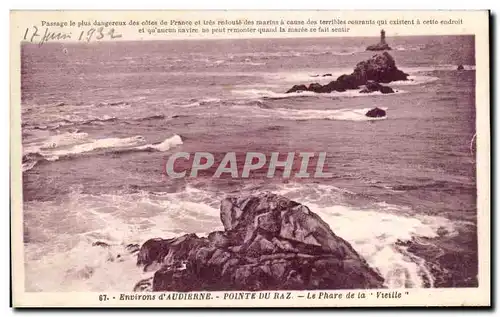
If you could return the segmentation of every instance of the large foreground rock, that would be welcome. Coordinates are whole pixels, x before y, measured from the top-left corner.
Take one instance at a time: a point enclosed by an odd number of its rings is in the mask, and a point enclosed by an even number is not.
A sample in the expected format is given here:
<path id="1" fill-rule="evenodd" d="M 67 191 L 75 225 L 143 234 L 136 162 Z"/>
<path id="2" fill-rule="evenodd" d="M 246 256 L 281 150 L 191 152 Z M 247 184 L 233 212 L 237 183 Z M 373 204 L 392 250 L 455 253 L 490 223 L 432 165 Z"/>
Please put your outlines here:
<path id="1" fill-rule="evenodd" d="M 269 193 L 264 193 L 257 195 L 238 198 L 228 198 L 222 201 L 220 217 L 225 230 L 213 232 L 206 238 L 190 234 L 171 239 L 152 239 L 143 244 L 138 255 L 137 264 L 147 269 L 157 266 L 152 282 L 152 291 L 189 291 L 246 290 L 250 291 L 269 290 L 282 290 L 383 288 L 383 280 L 352 247 L 348 242 L 335 235 L 327 224 L 316 214 L 312 212 L 305 206 L 281 196 Z M 146 289 L 142 280 L 136 287 L 137 291 Z"/>
<path id="2" fill-rule="evenodd" d="M 394 59 L 387 51 L 383 53 L 374 55 L 369 59 L 358 63 L 351 74 L 346 74 L 339 76 L 336 80 L 324 85 L 317 83 L 310 84 L 309 86 L 303 85 L 296 85 L 287 91 L 287 93 L 305 91 L 311 91 L 319 93 L 329 93 L 334 91 L 341 92 L 351 89 L 358 89 L 359 86 L 366 85 L 370 82 L 383 83 L 389 83 L 395 81 L 407 81 L 409 75 L 398 69 Z M 386 92 L 390 90 L 384 88 Z"/>

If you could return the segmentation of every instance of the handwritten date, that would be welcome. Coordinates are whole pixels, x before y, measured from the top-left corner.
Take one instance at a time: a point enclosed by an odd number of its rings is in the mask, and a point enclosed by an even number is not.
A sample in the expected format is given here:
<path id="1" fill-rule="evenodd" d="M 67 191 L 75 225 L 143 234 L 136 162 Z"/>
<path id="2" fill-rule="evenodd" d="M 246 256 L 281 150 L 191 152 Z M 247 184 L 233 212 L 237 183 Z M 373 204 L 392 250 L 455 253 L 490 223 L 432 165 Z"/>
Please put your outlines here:
<path id="1" fill-rule="evenodd" d="M 114 28 L 107 28 L 103 27 L 91 28 L 82 31 L 75 35 L 71 32 L 60 32 L 62 31 L 54 32 L 49 29 L 50 28 L 40 29 L 35 26 L 26 29 L 23 40 L 33 43 L 36 43 L 41 46 L 45 43 L 52 42 L 67 40 L 75 40 L 81 42 L 90 42 L 94 40 L 98 41 L 103 40 L 120 38 L 123 36 L 117 33 Z"/>

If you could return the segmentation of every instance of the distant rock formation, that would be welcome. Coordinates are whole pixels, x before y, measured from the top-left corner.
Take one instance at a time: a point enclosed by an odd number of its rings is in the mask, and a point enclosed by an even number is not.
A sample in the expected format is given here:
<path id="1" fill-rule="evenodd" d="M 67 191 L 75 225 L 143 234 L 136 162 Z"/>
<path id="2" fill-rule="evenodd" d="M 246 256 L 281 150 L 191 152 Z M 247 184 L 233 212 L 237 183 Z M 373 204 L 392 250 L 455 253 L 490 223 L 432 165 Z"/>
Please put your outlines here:
<path id="1" fill-rule="evenodd" d="M 336 80 L 324 85 L 317 83 L 313 83 L 308 86 L 303 84 L 299 85 L 295 85 L 285 93 L 305 91 L 312 91 L 318 93 L 329 93 L 334 91 L 341 92 L 351 89 L 359 89 L 359 86 L 365 85 L 370 81 L 378 83 L 389 83 L 395 81 L 407 81 L 409 75 L 398 69 L 392 56 L 388 52 L 384 52 L 381 54 L 375 54 L 370 59 L 358 63 L 351 74 L 347 75 L 346 74 L 339 76 Z M 393 90 L 389 88 L 391 87 L 381 88 L 388 93 Z"/>
<path id="2" fill-rule="evenodd" d="M 391 47 L 386 43 L 385 38 L 385 31 L 383 30 L 380 31 L 381 35 L 380 42 L 377 44 L 371 45 L 366 48 L 367 51 L 376 51 L 391 50 Z"/>
<path id="3" fill-rule="evenodd" d="M 383 279 L 353 248 L 348 242 L 335 235 L 327 224 L 316 214 L 312 212 L 305 206 L 281 196 L 269 192 L 238 198 L 228 198 L 222 201 L 220 215 L 224 230 L 212 232 L 205 238 L 192 234 L 170 239 L 152 239 L 145 242 L 140 249 L 136 263 L 148 270 L 153 267 L 156 271 L 153 278 L 138 282 L 134 290 L 139 291 L 206 291 L 243 290 L 250 291 L 273 290 L 299 290 L 384 288 Z"/>
<path id="4" fill-rule="evenodd" d="M 365 115 L 368 117 L 372 117 L 376 118 L 381 117 L 385 117 L 386 115 L 386 111 L 377 107 L 376 108 L 369 110 Z"/>

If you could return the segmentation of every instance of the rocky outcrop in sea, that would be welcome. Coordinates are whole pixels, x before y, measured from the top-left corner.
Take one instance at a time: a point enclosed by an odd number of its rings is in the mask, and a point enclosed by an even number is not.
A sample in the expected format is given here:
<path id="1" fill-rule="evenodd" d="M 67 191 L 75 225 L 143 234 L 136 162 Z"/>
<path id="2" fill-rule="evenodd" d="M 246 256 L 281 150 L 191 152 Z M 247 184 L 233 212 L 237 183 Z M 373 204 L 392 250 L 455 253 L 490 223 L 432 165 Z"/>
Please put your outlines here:
<path id="1" fill-rule="evenodd" d="M 308 91 L 312 91 L 318 93 L 330 93 L 334 91 L 343 92 L 347 90 L 358 89 L 362 86 L 366 86 L 359 92 L 366 93 L 377 91 L 384 93 L 393 93 L 394 91 L 389 87 L 381 85 L 381 83 L 388 83 L 396 81 L 407 81 L 409 75 L 398 69 L 394 59 L 387 51 L 383 53 L 374 55 L 369 59 L 358 63 L 351 74 L 345 74 L 340 76 L 335 80 L 325 85 L 317 83 L 313 83 L 308 86 L 303 84 L 299 85 L 295 85 L 285 93 Z"/>
<path id="2" fill-rule="evenodd" d="M 380 42 L 376 44 L 370 45 L 365 49 L 368 51 L 378 51 L 391 50 L 391 47 L 386 43 L 385 38 L 385 31 L 383 30 L 381 30 L 380 35 Z"/>
<path id="3" fill-rule="evenodd" d="M 179 237 L 168 239 L 157 238 L 146 241 L 141 247 L 137 257 L 137 265 L 148 271 L 155 270 L 153 278 L 137 282 L 134 291 L 224 291 L 299 290 L 384 288 L 384 280 L 353 248 L 350 243 L 337 236 L 321 218 L 302 204 L 272 193 L 263 193 L 242 197 L 227 198 L 221 202 L 220 215 L 225 231 L 214 231 L 206 237 L 200 237 L 195 234 L 187 234 Z"/>

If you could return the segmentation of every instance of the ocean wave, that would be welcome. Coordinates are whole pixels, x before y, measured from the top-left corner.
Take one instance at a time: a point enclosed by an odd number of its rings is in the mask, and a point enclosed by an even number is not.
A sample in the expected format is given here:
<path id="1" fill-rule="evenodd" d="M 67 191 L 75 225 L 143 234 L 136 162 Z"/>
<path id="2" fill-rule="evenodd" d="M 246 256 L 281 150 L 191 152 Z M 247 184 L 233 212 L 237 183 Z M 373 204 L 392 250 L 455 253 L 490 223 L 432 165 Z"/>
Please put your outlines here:
<path id="1" fill-rule="evenodd" d="M 373 108 L 360 108 L 358 109 L 346 108 L 331 110 L 300 109 L 280 108 L 253 107 L 243 106 L 233 106 L 232 108 L 237 111 L 233 114 L 227 114 L 230 115 L 236 115 L 240 116 L 242 112 L 250 112 L 249 115 L 253 117 L 272 118 L 279 118 L 291 120 L 328 120 L 351 121 L 375 121 L 387 119 L 387 116 L 375 118 L 366 116 L 366 113 Z M 388 107 L 378 107 L 386 111 L 388 111 Z"/>
<path id="2" fill-rule="evenodd" d="M 422 66 L 416 67 L 408 66 L 410 67 L 402 66 L 398 66 L 398 69 L 399 68 L 405 72 L 410 74 L 417 73 L 425 72 L 444 71 L 457 71 L 458 63 L 457 65 L 449 64 L 441 64 L 443 65 L 438 65 Z M 465 71 L 466 70 L 475 70 L 477 66 L 473 65 L 463 65 Z"/>
<path id="3" fill-rule="evenodd" d="M 39 155 L 44 155 L 41 153 L 52 150 L 56 148 L 74 145 L 86 142 L 88 138 L 88 134 L 76 131 L 74 132 L 69 132 L 53 135 L 44 136 L 43 139 L 37 138 L 36 141 L 28 143 L 23 145 L 23 154 L 31 154 L 36 153 Z"/>
<path id="4" fill-rule="evenodd" d="M 144 117 L 141 117 L 134 120 L 139 122 L 143 121 L 156 120 L 161 120 L 165 119 L 165 115 L 161 114 L 155 114 L 157 115 L 152 115 Z"/>
<path id="5" fill-rule="evenodd" d="M 100 102 L 96 104 L 94 104 L 94 106 L 99 107 L 105 107 L 126 106 L 130 105 L 129 102 L 125 101 L 113 101 L 111 102 Z"/>
<path id="6" fill-rule="evenodd" d="M 56 130 L 69 127 L 76 125 L 89 125 L 96 124 L 101 125 L 109 122 L 113 122 L 117 120 L 117 117 L 105 115 L 101 117 L 95 117 L 85 118 L 77 117 L 73 116 L 69 118 L 65 118 L 52 121 L 45 124 L 34 124 L 24 123 L 23 129 L 42 130 Z"/>
<path id="7" fill-rule="evenodd" d="M 29 144 L 23 148 L 23 171 L 27 171 L 31 169 L 38 163 L 42 161 L 56 161 L 64 158 L 66 159 L 73 158 L 78 155 L 99 150 L 110 150 L 114 153 L 122 153 L 140 151 L 157 151 L 164 152 L 176 146 L 183 144 L 181 137 L 177 135 L 167 138 L 161 142 L 149 144 L 144 144 L 146 141 L 144 137 L 139 135 L 130 137 L 120 138 L 111 138 L 95 139 L 89 138 L 86 133 L 66 133 L 61 135 L 51 136 L 46 141 L 33 144 Z"/>
<path id="8" fill-rule="evenodd" d="M 145 137 L 138 135 L 130 137 L 122 138 L 109 138 L 90 140 L 88 142 L 75 145 L 68 149 L 55 150 L 51 152 L 51 154 L 59 157 L 63 156 L 70 155 L 80 154 L 97 150 L 102 149 L 128 147 L 135 146 L 145 141 Z"/>
<path id="9" fill-rule="evenodd" d="M 350 74 L 353 70 L 349 68 L 342 68 L 340 69 L 312 69 L 296 71 L 291 71 L 270 73 L 264 74 L 267 79 L 274 82 L 304 83 L 313 82 L 317 82 L 325 84 L 337 79 L 340 76 L 344 74 Z"/>
<path id="10" fill-rule="evenodd" d="M 432 76 L 416 75 L 409 75 L 407 81 L 394 81 L 390 83 L 386 84 L 387 85 L 392 87 L 395 86 L 400 86 L 417 85 L 421 85 L 425 84 L 439 80 L 439 77 Z"/>
<path id="11" fill-rule="evenodd" d="M 149 144 L 137 147 L 136 149 L 141 150 L 148 150 L 153 149 L 162 152 L 168 151 L 170 149 L 178 145 L 182 145 L 183 143 L 182 139 L 179 135 L 175 135 L 171 137 L 166 139 L 162 142 L 153 144 Z"/>
<path id="12" fill-rule="evenodd" d="M 232 54 L 228 57 L 231 59 L 239 58 L 244 59 L 261 60 L 265 60 L 295 57 L 310 56 L 326 56 L 330 55 L 335 56 L 339 56 L 352 55 L 366 51 L 364 47 L 358 46 L 360 47 L 346 47 L 342 48 L 334 47 L 320 47 L 303 51 L 294 51 L 293 49 L 282 51 L 272 52 L 268 52 L 260 51 L 249 53 L 250 52 Z"/>
<path id="13" fill-rule="evenodd" d="M 396 192 L 404 192 L 420 190 L 428 189 L 432 190 L 434 189 L 439 190 L 443 192 L 450 192 L 452 193 L 458 190 L 466 190 L 474 187 L 476 185 L 470 182 L 459 180 L 436 180 L 436 181 L 408 184 L 398 184 L 394 185 L 382 184 L 373 184 L 372 186 L 381 188 L 389 190 Z"/>
<path id="14" fill-rule="evenodd" d="M 398 45 L 394 47 L 393 46 L 393 50 L 400 51 L 417 51 L 424 50 L 426 47 L 425 43 L 420 45 Z"/>
<path id="15" fill-rule="evenodd" d="M 367 117 L 366 114 L 371 108 L 353 109 L 324 110 L 300 110 L 280 108 L 270 109 L 269 111 L 283 118 L 298 120 L 323 119 L 337 120 L 346 121 L 365 121 L 382 120 L 387 119 L 387 116 L 378 118 Z M 387 111 L 389 109 L 386 107 L 382 107 L 380 108 Z"/>

